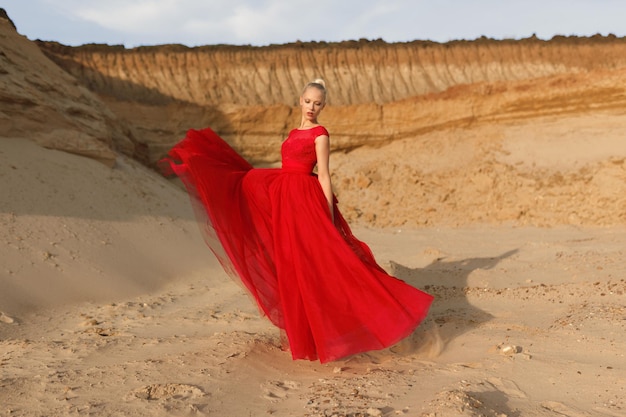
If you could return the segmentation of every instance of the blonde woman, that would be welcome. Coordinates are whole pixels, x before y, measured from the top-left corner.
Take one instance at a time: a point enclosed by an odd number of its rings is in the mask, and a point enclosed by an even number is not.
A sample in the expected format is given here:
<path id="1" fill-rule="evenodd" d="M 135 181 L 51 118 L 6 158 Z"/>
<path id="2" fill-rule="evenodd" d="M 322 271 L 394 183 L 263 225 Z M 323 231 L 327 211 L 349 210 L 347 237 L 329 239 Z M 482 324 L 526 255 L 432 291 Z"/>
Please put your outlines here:
<path id="1" fill-rule="evenodd" d="M 165 166 L 182 179 L 191 195 L 207 243 L 227 271 L 244 285 L 256 301 L 261 311 L 282 331 L 284 343 L 294 359 L 318 360 L 323 363 L 343 358 L 357 353 L 389 347 L 409 335 L 426 316 L 432 300 L 431 296 L 386 273 L 376 262 L 368 246 L 355 237 L 340 212 L 333 194 L 329 164 L 330 134 L 317 120 L 326 104 L 326 88 L 323 80 L 319 79 L 306 84 L 300 96 L 301 123 L 288 134 L 281 147 L 282 167 L 269 169 L 253 168 L 211 129 L 193 130 L 168 153 Z"/>

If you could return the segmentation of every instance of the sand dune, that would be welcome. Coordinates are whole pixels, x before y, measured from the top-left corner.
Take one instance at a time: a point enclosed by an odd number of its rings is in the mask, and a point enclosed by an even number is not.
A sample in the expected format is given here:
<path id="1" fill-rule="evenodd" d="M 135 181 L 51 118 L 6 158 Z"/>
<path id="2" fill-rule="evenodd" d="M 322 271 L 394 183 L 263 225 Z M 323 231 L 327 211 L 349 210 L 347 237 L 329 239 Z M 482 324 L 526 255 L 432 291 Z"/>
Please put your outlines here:
<path id="1" fill-rule="evenodd" d="M 211 265 L 211 255 L 204 250 L 186 196 L 180 189 L 138 163 L 123 157 L 118 158 L 115 170 L 91 159 L 45 148 L 25 139 L 3 138 L 0 142 L 0 154 L 5 162 L 0 167 L 4 197 L 0 216 L 3 233 L 1 306 L 4 312 L 17 315 L 44 307 L 57 306 L 73 301 L 105 300 L 153 291 L 178 276 Z"/>
<path id="2" fill-rule="evenodd" d="M 626 244 L 626 154 L 622 39 L 602 38 L 539 41 L 396 45 L 350 42 L 340 45 L 296 45 L 251 49 L 158 47 L 127 51 L 105 46 L 73 48 L 27 41 L 0 13 L 0 185 L 0 416 L 120 415 L 131 416 L 207 415 L 232 416 L 549 416 L 626 416 L 626 267 L 623 261 Z M 188 128 L 216 124 L 243 153 L 260 164 L 275 164 L 278 145 L 293 116 L 291 103 L 281 102 L 299 81 L 284 85 L 262 107 L 245 102 L 218 107 L 208 95 L 195 103 L 188 97 L 212 85 L 192 86 L 167 82 L 165 69 L 160 74 L 163 90 L 151 90 L 144 76 L 150 64 L 188 74 L 179 57 L 205 65 L 211 53 L 237 57 L 264 54 L 268 60 L 289 56 L 298 63 L 327 52 L 328 79 L 340 86 L 325 119 L 337 147 L 331 158 L 341 207 L 355 225 L 355 234 L 370 244 L 379 262 L 394 275 L 436 296 L 429 319 L 408 339 L 388 350 L 363 354 L 328 364 L 294 361 L 280 348 L 279 334 L 260 314 L 241 288 L 226 276 L 201 240 L 186 193 L 151 169 L 153 161 Z M 420 51 L 421 68 L 442 75 L 428 92 L 417 82 L 403 90 L 384 71 L 398 71 L 415 61 L 411 47 Z M 348 57 L 374 69 L 384 56 L 397 56 L 373 83 L 362 74 L 341 72 L 340 57 Z M 255 72 L 242 69 L 238 76 L 217 83 L 226 87 L 252 85 Z M 103 76 L 116 72 L 134 76 L 135 90 Z M 458 59 L 455 73 L 441 63 Z M 312 69 L 296 67 L 300 78 Z M 383 98 L 382 84 L 392 87 Z M 178 88 L 185 99 L 170 93 Z M 280 68 L 266 72 L 279 77 Z"/>

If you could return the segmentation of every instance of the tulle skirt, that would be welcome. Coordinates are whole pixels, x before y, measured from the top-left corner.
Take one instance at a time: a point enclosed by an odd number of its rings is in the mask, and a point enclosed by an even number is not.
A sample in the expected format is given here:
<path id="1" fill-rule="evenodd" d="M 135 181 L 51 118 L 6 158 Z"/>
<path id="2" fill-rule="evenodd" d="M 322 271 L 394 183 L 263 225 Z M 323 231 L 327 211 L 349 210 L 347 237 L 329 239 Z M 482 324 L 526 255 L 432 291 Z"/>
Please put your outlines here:
<path id="1" fill-rule="evenodd" d="M 207 244 L 229 274 L 242 283 L 256 301 L 262 313 L 286 334 L 289 348 L 294 359 L 319 360 L 324 363 L 357 353 L 389 347 L 410 334 L 425 317 L 432 302 L 432 296 L 388 274 L 377 264 L 369 247 L 354 236 L 338 208 L 335 198 L 333 223 L 328 206 L 317 177 L 313 173 L 295 169 L 258 169 L 253 167 L 210 129 L 189 131 L 184 139 L 171 150 L 161 166 L 165 172 L 178 175 L 186 185 Z"/>

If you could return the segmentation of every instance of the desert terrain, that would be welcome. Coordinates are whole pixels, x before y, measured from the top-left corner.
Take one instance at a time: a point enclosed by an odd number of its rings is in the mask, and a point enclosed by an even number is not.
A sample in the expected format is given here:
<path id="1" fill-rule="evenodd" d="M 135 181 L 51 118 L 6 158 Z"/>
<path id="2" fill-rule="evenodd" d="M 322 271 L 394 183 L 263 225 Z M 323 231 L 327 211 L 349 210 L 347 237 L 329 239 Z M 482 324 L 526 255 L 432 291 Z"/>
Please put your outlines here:
<path id="1" fill-rule="evenodd" d="M 3 10 L 0 17 L 0 416 L 108 415 L 113 416 L 416 416 L 425 417 L 626 416 L 626 136 L 626 39 L 611 37 L 457 41 L 444 44 L 420 41 L 398 44 L 363 40 L 338 43 L 298 43 L 263 47 L 216 45 L 193 48 L 173 44 L 135 48 L 93 44 L 73 47 L 25 38 Z M 429 316 L 413 335 L 390 349 L 362 354 L 331 363 L 295 361 L 280 348 L 280 335 L 237 283 L 229 278 L 204 244 L 187 195 L 177 182 L 164 178 L 154 165 L 190 128 L 212 127 L 257 167 L 279 166 L 279 144 L 298 121 L 297 98 L 303 84 L 317 76 L 326 79 L 330 99 L 320 121 L 331 131 L 333 184 L 343 213 L 389 273 L 436 296 Z"/>

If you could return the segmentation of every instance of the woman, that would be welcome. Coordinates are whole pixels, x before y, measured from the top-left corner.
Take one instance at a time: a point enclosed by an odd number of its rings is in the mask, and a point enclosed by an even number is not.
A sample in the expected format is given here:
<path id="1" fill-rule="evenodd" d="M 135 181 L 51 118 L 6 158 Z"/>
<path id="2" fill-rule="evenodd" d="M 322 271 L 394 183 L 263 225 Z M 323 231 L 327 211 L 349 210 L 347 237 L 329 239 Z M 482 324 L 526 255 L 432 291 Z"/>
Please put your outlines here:
<path id="1" fill-rule="evenodd" d="M 368 246 L 353 236 L 349 227 L 339 210 L 332 189 L 329 167 L 329 132 L 317 122 L 326 101 L 326 90 L 323 80 L 315 80 L 304 87 L 300 98 L 301 122 L 299 127 L 291 131 L 281 147 L 282 167 L 274 169 L 255 169 L 210 129 L 190 130 L 185 138 L 168 153 L 166 166 L 182 179 L 190 193 L 208 245 L 228 272 L 239 279 L 253 296 L 262 312 L 286 334 L 286 342 L 294 359 L 318 360 L 323 363 L 366 351 L 385 348 L 394 344 L 410 334 L 425 317 L 432 301 L 431 296 L 387 274 L 376 262 Z M 317 174 L 312 173 L 317 165 Z"/>

